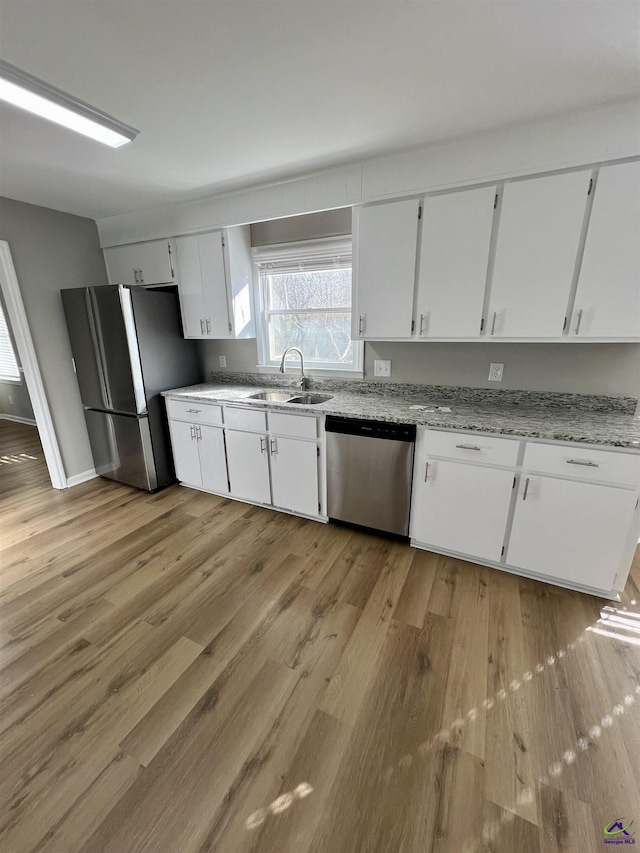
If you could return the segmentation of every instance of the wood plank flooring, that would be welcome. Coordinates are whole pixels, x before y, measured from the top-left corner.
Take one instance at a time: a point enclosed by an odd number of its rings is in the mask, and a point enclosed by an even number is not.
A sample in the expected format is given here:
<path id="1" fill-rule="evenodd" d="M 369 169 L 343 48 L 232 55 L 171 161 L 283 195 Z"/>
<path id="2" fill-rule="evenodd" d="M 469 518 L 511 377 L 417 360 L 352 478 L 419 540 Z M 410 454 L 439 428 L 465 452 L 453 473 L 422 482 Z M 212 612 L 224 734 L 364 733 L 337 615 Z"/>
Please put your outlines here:
<path id="1" fill-rule="evenodd" d="M 621 817 L 640 825 L 640 562 L 637 558 L 621 604 L 613 604 L 343 528 L 320 524 L 177 487 L 151 495 L 99 479 L 59 493 L 23 462 L 0 466 L 0 846 L 2 853 L 414 853 L 586 853 L 603 850 L 603 826 Z M 0 428 L 0 456 L 30 455 L 29 430 Z"/>

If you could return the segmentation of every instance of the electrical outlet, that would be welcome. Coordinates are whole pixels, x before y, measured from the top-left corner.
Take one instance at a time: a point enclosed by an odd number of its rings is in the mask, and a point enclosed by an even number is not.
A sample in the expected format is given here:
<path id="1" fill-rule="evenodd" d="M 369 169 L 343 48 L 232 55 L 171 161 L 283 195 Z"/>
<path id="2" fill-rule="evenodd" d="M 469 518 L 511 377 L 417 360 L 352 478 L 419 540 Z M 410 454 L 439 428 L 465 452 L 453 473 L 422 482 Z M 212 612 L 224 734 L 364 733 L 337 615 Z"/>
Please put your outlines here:
<path id="1" fill-rule="evenodd" d="M 490 369 L 488 379 L 490 381 L 501 382 L 503 378 L 504 363 L 490 363 Z"/>
<path id="2" fill-rule="evenodd" d="M 9 404 L 13 404 L 13 396 L 11 392 L 9 392 L 8 395 L 8 400 Z"/>
<path id="3" fill-rule="evenodd" d="M 391 360 L 374 360 L 374 375 L 382 377 L 391 377 Z"/>
<path id="4" fill-rule="evenodd" d="M 222 368 L 226 368 L 226 356 L 224 355 L 219 355 L 219 366 Z"/>

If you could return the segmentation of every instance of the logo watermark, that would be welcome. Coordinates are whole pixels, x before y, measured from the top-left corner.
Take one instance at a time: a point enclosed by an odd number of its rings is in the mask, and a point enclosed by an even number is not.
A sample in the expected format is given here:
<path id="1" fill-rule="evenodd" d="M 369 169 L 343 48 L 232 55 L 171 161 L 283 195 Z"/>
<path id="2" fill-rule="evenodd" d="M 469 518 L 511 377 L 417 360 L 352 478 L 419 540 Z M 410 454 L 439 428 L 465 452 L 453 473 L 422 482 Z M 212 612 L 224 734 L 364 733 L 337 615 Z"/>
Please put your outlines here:
<path id="1" fill-rule="evenodd" d="M 635 833 L 630 832 L 633 821 L 625 825 L 625 819 L 619 818 L 605 826 L 603 830 L 605 838 L 603 843 L 616 845 L 625 844 L 635 844 Z"/>

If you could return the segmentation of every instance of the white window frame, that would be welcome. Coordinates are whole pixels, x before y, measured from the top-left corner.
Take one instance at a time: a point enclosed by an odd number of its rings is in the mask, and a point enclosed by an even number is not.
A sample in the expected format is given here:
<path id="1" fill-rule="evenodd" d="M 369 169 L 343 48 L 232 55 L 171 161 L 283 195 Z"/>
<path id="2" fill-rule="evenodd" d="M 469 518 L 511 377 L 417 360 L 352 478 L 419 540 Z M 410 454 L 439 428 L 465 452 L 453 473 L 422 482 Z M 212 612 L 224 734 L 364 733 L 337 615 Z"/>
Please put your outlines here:
<path id="1" fill-rule="evenodd" d="M 335 266 L 351 267 L 352 247 L 351 236 L 336 238 L 321 238 L 313 240 L 256 247 L 252 249 L 254 266 L 255 302 L 257 310 L 256 332 L 258 355 L 258 373 L 275 373 L 279 371 L 279 364 L 269 359 L 268 317 L 273 314 L 290 314 L 292 311 L 267 309 L 266 302 L 266 283 L 263 270 L 271 263 L 277 264 L 285 262 L 313 265 L 313 261 L 324 264 L 329 268 Z M 305 364 L 305 374 L 309 375 L 363 378 L 364 368 L 364 346 L 362 341 L 353 341 L 354 363 L 343 369 L 336 364 L 317 365 Z M 326 309 L 309 309 L 300 313 L 326 313 Z M 352 305 L 344 306 L 345 310 L 352 311 Z"/>
<path id="2" fill-rule="evenodd" d="M 22 374 L 15 347 L 2 301 L 0 298 L 0 383 L 22 385 L 23 381 Z M 4 373 L 5 368 L 10 372 Z"/>

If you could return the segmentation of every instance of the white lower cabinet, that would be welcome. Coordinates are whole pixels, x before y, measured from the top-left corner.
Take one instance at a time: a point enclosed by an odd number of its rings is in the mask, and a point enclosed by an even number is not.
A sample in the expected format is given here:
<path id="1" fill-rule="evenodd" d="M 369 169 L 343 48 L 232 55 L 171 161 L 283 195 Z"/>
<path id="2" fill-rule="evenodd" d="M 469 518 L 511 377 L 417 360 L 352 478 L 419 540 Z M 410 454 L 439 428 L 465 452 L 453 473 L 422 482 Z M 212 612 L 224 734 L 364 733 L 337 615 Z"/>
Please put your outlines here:
<path id="1" fill-rule="evenodd" d="M 542 575 L 601 590 L 613 589 L 616 576 L 621 569 L 625 547 L 634 517 L 638 497 L 637 492 L 622 488 L 541 476 L 524 476 L 519 491 L 507 553 L 507 564 Z"/>
<path id="2" fill-rule="evenodd" d="M 462 553 L 482 559 L 498 562 L 501 558 L 509 509 L 513 491 L 514 475 L 513 471 L 467 464 L 462 462 L 425 458 L 416 466 L 413 494 L 411 537 L 424 545 Z"/>
<path id="3" fill-rule="evenodd" d="M 307 515 L 318 515 L 320 508 L 319 499 L 318 452 L 317 443 L 288 437 L 270 436 L 269 444 L 273 504 L 277 507 Z"/>
<path id="4" fill-rule="evenodd" d="M 222 493 L 228 493 L 228 486 L 224 434 L 222 428 L 174 420 L 170 420 L 170 430 L 176 475 L 179 481 L 192 486 Z"/>
<path id="5" fill-rule="evenodd" d="M 415 459 L 410 533 L 413 546 L 455 554 L 517 573 L 529 574 L 556 584 L 596 591 L 613 598 L 624 587 L 640 534 L 640 455 L 570 443 L 547 443 L 419 428 Z"/>
<path id="6" fill-rule="evenodd" d="M 326 519 L 322 512 L 324 487 L 321 463 L 322 444 L 319 418 L 280 411 L 272 412 L 262 407 L 224 406 L 179 398 L 168 398 L 167 405 L 172 445 L 177 478 L 183 484 L 250 502 L 273 507 L 304 516 Z"/>
<path id="7" fill-rule="evenodd" d="M 271 497 L 268 454 L 268 440 L 265 434 L 227 430 L 227 458 L 231 495 L 249 501 L 265 504 L 271 504 Z"/>

